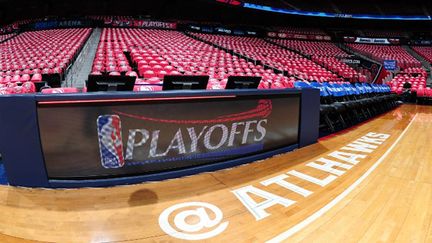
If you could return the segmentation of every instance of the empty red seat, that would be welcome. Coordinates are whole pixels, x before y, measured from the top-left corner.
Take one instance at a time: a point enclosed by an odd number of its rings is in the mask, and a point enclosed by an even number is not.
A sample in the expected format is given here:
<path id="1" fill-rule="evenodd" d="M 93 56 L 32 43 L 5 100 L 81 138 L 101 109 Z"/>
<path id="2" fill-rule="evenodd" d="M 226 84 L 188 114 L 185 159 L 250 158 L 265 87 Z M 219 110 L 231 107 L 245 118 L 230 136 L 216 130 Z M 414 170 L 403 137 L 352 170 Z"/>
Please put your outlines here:
<path id="1" fill-rule="evenodd" d="M 163 81 L 159 78 L 157 77 L 153 77 L 146 80 L 146 82 L 150 84 L 161 84 L 162 82 Z"/>
<path id="2" fill-rule="evenodd" d="M 39 82 L 42 81 L 42 75 L 38 73 L 35 74 L 34 73 L 31 79 L 31 81 L 35 82 Z"/>
<path id="3" fill-rule="evenodd" d="M 423 88 L 419 88 L 417 91 L 417 96 L 420 97 L 424 97 L 425 95 L 425 90 Z"/>
<path id="4" fill-rule="evenodd" d="M 126 74 L 126 76 L 138 77 L 138 74 L 134 71 L 128 71 Z"/>
<path id="5" fill-rule="evenodd" d="M 158 77 L 162 79 L 163 79 L 166 74 L 167 76 L 167 72 L 163 70 L 158 72 Z"/>
<path id="6" fill-rule="evenodd" d="M 21 78 L 20 75 L 16 75 L 12 78 L 11 82 L 19 82 Z"/>
<path id="7" fill-rule="evenodd" d="M 126 72 L 130 71 L 131 68 L 127 66 L 120 66 L 118 70 L 121 72 Z"/>
<path id="8" fill-rule="evenodd" d="M 30 82 L 26 82 L 22 84 L 22 86 L 26 93 L 32 93 L 36 92 L 36 88 L 34 83 Z"/>
<path id="9" fill-rule="evenodd" d="M 73 87 L 69 88 L 50 88 L 44 89 L 40 92 L 42 93 L 45 94 L 49 94 L 66 93 L 77 93 L 80 91 L 76 88 L 72 88 Z"/>
<path id="10" fill-rule="evenodd" d="M 146 72 L 145 70 L 143 77 L 144 75 L 144 78 L 148 79 L 154 77 L 156 77 L 156 75 L 153 71 L 149 70 L 147 70 Z"/>
<path id="11" fill-rule="evenodd" d="M 121 76 L 121 73 L 116 71 L 112 72 L 110 72 L 109 75 L 112 76 Z"/>
<path id="12" fill-rule="evenodd" d="M 94 71 L 90 73 L 92 74 L 90 75 L 101 75 L 103 74 L 99 71 Z"/>
<path id="13" fill-rule="evenodd" d="M 25 82 L 30 81 L 30 75 L 26 74 L 25 74 L 21 76 L 20 81 L 21 82 Z"/>

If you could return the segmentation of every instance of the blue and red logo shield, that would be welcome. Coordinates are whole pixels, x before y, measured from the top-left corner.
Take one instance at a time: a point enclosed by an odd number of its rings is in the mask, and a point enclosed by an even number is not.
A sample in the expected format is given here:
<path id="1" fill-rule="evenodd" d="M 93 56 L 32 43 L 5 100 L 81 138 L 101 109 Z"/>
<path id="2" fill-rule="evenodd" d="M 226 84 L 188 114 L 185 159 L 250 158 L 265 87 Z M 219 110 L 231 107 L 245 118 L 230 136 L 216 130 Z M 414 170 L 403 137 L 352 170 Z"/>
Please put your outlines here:
<path id="1" fill-rule="evenodd" d="M 102 115 L 97 118 L 98 131 L 99 145 L 101 158 L 101 162 L 103 167 L 108 169 L 115 168 L 120 168 L 124 166 L 125 162 L 123 151 L 123 145 L 121 127 L 121 121 L 118 115 Z"/>

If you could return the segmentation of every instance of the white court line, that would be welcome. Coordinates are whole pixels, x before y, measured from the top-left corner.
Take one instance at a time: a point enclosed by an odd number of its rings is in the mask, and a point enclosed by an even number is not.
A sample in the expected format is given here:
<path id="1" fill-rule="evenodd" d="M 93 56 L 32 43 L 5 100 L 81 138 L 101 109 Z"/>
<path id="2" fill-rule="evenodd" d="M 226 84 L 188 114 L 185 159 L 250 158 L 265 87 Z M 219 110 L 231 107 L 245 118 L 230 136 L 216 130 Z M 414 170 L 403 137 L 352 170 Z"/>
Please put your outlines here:
<path id="1" fill-rule="evenodd" d="M 379 166 L 395 147 L 397 145 L 413 123 L 416 118 L 418 114 L 416 114 L 409 124 L 394 143 L 373 166 L 366 171 L 362 176 L 343 192 L 334 199 L 329 203 L 319 210 L 301 222 L 275 237 L 267 241 L 267 243 L 272 243 L 281 242 L 285 240 L 301 230 L 319 218 L 347 196 L 351 192 L 362 182 Z"/>

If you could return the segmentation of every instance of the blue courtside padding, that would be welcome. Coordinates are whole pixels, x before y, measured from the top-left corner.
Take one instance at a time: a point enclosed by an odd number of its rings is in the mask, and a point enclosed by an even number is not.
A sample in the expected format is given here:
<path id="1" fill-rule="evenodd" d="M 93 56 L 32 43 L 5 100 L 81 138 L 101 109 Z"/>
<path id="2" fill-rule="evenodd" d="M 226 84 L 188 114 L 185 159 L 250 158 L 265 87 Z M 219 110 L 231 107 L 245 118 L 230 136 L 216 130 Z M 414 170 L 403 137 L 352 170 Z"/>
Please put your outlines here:
<path id="1" fill-rule="evenodd" d="M 46 173 L 44 160 L 42 152 L 39 134 L 35 96 L 31 95 L 17 95 L 13 96 L 1 96 L 0 109 L 1 113 L 0 120 L 0 135 L 3 139 L 0 140 L 0 152 L 2 155 L 2 161 L 7 174 L 9 184 L 30 187 L 49 187 L 48 178 Z"/>
<path id="2" fill-rule="evenodd" d="M 348 83 L 338 84 L 335 83 L 331 84 L 327 82 L 320 83 L 315 81 L 309 84 L 306 82 L 298 81 L 294 84 L 296 88 L 312 88 L 310 87 L 316 88 L 320 90 L 320 96 L 323 97 L 333 96 L 334 97 L 341 97 L 349 95 L 357 95 L 369 93 L 379 94 L 386 93 L 390 93 L 391 89 L 388 85 L 384 84 L 378 84 L 358 83 L 352 84 Z"/>
<path id="3" fill-rule="evenodd" d="M 8 183 L 7 177 L 5 171 L 3 163 L 0 160 L 0 184 L 3 185 L 7 185 Z"/>
<path id="4" fill-rule="evenodd" d="M 329 95 L 332 96 L 337 96 L 337 92 L 335 88 L 333 88 L 328 82 L 324 82 L 326 83 L 323 83 L 323 85 L 326 89 Z"/>
<path id="5" fill-rule="evenodd" d="M 366 90 L 364 86 L 360 83 L 356 83 L 355 85 L 360 94 L 365 94 L 366 92 Z"/>
<path id="6" fill-rule="evenodd" d="M 320 89 L 320 96 L 322 97 L 326 97 L 330 96 L 330 95 L 325 87 L 321 84 L 317 82 L 311 82 L 311 85 L 312 87 Z"/>
<path id="7" fill-rule="evenodd" d="M 297 81 L 294 83 L 294 87 L 297 88 L 301 88 L 299 89 L 306 88 L 311 88 L 313 87 L 309 84 L 305 82 L 301 81 Z"/>
<path id="8" fill-rule="evenodd" d="M 318 139 L 319 135 L 320 111 L 320 93 L 318 89 L 314 88 L 311 88 L 302 90 L 301 107 L 300 111 L 301 113 L 300 120 L 299 143 L 299 147 L 304 147 L 311 144 L 315 143 Z"/>

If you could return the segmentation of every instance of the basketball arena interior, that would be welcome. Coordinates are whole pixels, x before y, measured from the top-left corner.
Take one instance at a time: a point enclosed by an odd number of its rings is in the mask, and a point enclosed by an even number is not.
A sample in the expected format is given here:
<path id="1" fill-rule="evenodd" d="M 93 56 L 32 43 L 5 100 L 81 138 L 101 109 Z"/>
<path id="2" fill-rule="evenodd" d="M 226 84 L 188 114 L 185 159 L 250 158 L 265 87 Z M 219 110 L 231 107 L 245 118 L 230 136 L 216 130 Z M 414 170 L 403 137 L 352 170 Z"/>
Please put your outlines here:
<path id="1" fill-rule="evenodd" d="M 0 0 L 0 242 L 311 242 L 432 242 L 432 1 L 409 1 L 283 0 L 160 0 L 156 1 Z"/>

